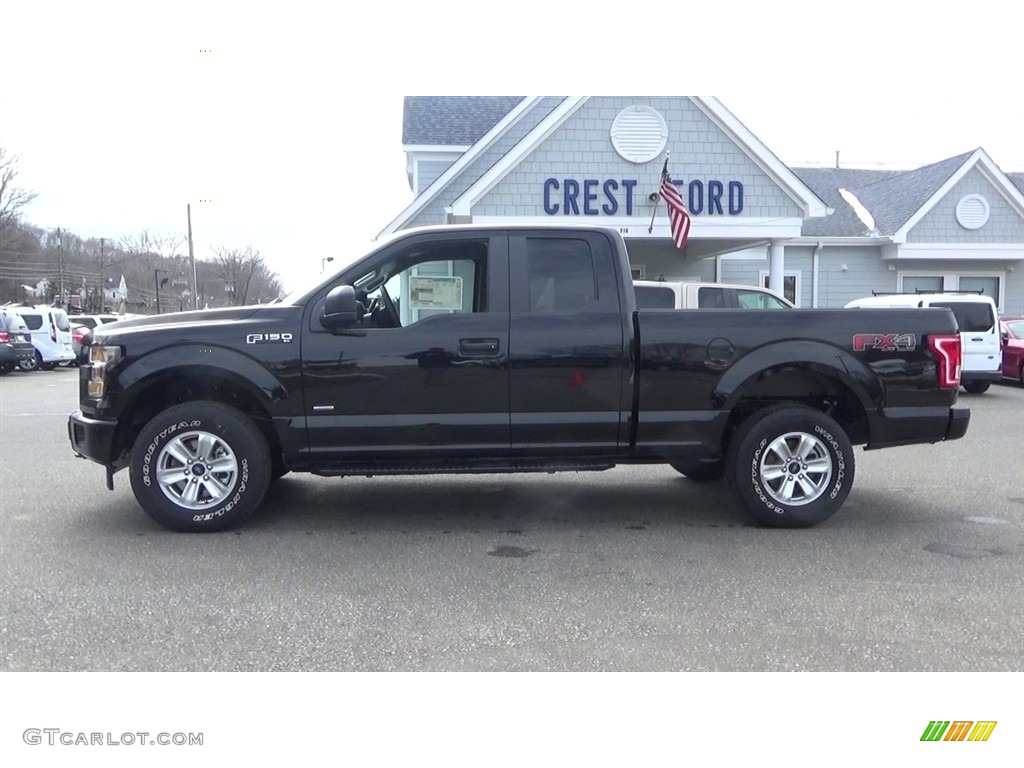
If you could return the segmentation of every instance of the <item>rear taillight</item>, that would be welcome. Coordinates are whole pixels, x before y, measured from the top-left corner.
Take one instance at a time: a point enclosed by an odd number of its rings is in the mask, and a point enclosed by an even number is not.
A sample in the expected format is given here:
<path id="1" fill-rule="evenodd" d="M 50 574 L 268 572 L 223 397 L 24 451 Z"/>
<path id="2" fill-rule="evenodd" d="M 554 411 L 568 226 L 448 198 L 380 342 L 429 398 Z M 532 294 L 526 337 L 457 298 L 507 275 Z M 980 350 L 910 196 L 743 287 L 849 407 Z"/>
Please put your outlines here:
<path id="1" fill-rule="evenodd" d="M 75 331 L 73 334 L 73 339 L 75 342 L 80 344 L 83 336 L 83 333 L 80 331 Z"/>
<path id="2" fill-rule="evenodd" d="M 0 343 L 10 343 L 10 338 L 9 333 L 5 331 L 0 331 Z"/>
<path id="3" fill-rule="evenodd" d="M 50 326 L 50 336 L 52 341 L 56 344 L 57 338 L 56 327 L 51 321 Z"/>
<path id="4" fill-rule="evenodd" d="M 961 338 L 958 333 L 953 335 L 933 335 L 928 338 L 929 347 L 937 357 L 938 364 L 937 368 L 939 387 L 946 389 L 957 389 L 960 385 L 962 358 Z"/>

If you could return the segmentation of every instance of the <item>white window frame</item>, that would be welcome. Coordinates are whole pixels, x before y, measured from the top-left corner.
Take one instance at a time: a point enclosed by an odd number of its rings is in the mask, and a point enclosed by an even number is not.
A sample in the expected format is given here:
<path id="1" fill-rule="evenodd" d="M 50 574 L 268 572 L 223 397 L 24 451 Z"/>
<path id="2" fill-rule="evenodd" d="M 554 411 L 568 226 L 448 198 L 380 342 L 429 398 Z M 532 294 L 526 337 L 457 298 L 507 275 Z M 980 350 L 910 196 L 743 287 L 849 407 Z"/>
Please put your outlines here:
<path id="1" fill-rule="evenodd" d="M 795 285 L 793 303 L 795 307 L 801 307 L 801 283 L 802 271 L 783 271 L 783 279 L 791 276 L 795 278 Z M 763 288 L 770 289 L 768 284 L 770 275 L 768 270 L 759 270 L 759 286 Z M 782 294 L 784 298 L 788 298 L 783 291 Z"/>

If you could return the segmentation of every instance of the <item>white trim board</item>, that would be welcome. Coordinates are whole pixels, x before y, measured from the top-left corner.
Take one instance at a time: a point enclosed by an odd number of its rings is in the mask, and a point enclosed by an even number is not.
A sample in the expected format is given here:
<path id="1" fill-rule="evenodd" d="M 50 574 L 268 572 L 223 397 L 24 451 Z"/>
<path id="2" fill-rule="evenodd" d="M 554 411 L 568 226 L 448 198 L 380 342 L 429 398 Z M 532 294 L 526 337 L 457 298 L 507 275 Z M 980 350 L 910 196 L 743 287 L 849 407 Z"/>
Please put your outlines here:
<path id="1" fill-rule="evenodd" d="M 1024 260 L 1024 244 L 998 244 L 994 243 L 974 244 L 934 243 L 905 243 L 898 245 L 889 245 L 883 248 L 881 257 L 883 261 L 943 260 L 966 260 L 979 261 L 983 260 L 1012 261 Z"/>

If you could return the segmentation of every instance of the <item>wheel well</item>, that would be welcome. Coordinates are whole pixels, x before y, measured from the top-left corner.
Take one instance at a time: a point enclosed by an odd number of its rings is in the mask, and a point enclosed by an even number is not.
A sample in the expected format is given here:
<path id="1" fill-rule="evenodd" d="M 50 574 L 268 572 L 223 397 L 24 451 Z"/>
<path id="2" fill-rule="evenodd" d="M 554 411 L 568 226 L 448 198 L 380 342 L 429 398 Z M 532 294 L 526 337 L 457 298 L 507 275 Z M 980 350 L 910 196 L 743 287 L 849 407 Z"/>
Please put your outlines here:
<path id="1" fill-rule="evenodd" d="M 723 453 L 732 435 L 740 425 L 755 413 L 771 407 L 783 404 L 799 404 L 821 411 L 832 418 L 843 428 L 853 445 L 865 444 L 869 441 L 870 431 L 866 412 L 860 400 L 850 387 L 835 377 L 817 370 L 789 368 L 781 368 L 767 371 L 744 384 L 738 392 L 739 397 L 730 414 L 723 441 Z"/>
<path id="2" fill-rule="evenodd" d="M 251 393 L 229 379 L 209 376 L 198 378 L 193 375 L 180 375 L 163 379 L 136 393 L 130 406 L 120 419 L 114 439 L 116 462 L 127 463 L 127 457 L 139 432 L 154 416 L 172 406 L 198 400 L 215 401 L 232 407 L 249 417 L 266 439 L 275 468 L 282 462 L 282 449 L 271 418 L 263 404 Z"/>

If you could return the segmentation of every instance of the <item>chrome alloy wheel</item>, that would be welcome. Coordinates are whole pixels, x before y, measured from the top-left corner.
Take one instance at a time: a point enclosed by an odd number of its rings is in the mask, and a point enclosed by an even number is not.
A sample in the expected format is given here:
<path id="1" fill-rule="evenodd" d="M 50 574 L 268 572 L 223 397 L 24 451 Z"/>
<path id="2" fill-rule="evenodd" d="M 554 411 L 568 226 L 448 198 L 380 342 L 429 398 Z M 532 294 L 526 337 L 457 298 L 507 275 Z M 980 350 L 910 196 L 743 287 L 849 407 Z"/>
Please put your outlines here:
<path id="1" fill-rule="evenodd" d="M 234 489 L 238 476 L 239 467 L 237 458 L 228 444 L 216 436 L 205 431 L 191 431 L 179 435 L 165 445 L 158 455 L 156 462 L 156 479 L 164 495 L 177 506 L 190 510 L 199 510 L 213 506 L 224 500 Z"/>
<path id="2" fill-rule="evenodd" d="M 833 461 L 827 447 L 819 438 L 805 432 L 789 432 L 778 437 L 766 447 L 758 465 L 761 480 L 764 488 L 775 501 L 790 506 L 799 506 L 809 504 L 818 499 L 828 487 L 833 475 Z"/>

